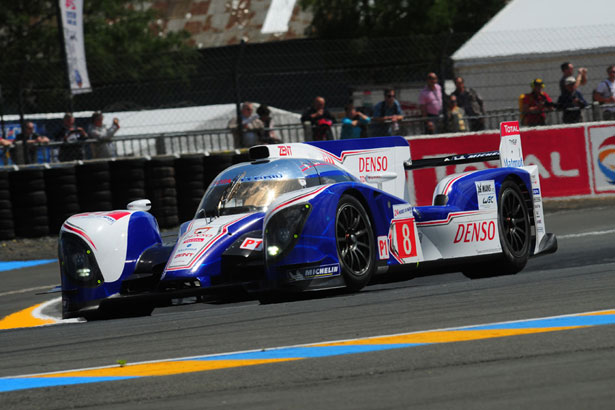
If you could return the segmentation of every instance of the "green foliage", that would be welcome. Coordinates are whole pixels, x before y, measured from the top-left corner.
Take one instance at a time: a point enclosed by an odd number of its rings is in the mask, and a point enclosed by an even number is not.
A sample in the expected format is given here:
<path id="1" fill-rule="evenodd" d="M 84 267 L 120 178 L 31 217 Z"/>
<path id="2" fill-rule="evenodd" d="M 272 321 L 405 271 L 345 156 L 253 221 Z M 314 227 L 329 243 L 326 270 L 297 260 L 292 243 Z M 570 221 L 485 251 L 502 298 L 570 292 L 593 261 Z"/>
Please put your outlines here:
<path id="1" fill-rule="evenodd" d="M 313 36 L 325 38 L 389 37 L 406 36 L 414 34 L 437 34 L 450 31 L 467 33 L 477 31 L 506 4 L 508 0 L 362 0 L 358 1 L 346 0 L 301 0 L 302 8 L 311 10 L 314 16 L 311 27 Z"/>
<path id="2" fill-rule="evenodd" d="M 196 50 L 188 45 L 189 34 L 185 32 L 159 35 L 159 28 L 156 24 L 158 17 L 154 9 L 144 9 L 140 0 L 97 0 L 84 2 L 84 34 L 89 77 L 95 91 L 97 87 L 111 83 L 148 82 L 163 78 L 185 79 L 196 70 L 194 62 L 198 55 Z M 19 98 L 18 88 L 22 91 L 23 101 L 26 111 L 46 109 L 47 105 L 42 100 L 52 101 L 65 98 L 66 76 L 57 23 L 57 0 L 34 0 L 22 1 L 0 0 L 0 21 L 4 22 L 0 30 L 0 47 L 2 54 L 0 61 L 0 81 L 5 99 L 5 109 L 13 110 Z"/>

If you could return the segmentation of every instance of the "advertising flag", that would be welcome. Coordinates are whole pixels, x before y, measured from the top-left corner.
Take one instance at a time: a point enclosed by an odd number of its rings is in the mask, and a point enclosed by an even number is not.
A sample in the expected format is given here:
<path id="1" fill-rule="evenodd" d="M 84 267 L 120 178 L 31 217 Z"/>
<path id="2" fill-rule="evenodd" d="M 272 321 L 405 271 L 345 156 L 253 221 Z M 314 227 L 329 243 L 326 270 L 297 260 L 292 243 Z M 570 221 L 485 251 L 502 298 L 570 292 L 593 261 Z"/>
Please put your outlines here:
<path id="1" fill-rule="evenodd" d="M 59 0 L 63 33 L 64 43 L 66 54 L 71 93 L 76 94 L 91 92 L 91 88 L 87 70 L 84 42 L 83 29 L 83 4 L 84 0 Z"/>

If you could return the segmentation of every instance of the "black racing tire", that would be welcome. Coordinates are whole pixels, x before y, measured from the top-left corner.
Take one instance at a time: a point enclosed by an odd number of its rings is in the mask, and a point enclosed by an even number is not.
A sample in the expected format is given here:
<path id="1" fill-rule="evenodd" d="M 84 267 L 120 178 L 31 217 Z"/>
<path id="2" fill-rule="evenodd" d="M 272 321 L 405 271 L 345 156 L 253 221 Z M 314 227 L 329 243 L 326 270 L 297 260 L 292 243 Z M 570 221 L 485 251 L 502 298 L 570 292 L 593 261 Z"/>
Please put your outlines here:
<path id="1" fill-rule="evenodd" d="M 463 271 L 464 275 L 472 279 L 476 279 L 501 275 L 509 275 L 516 274 L 524 268 L 530 256 L 532 239 L 529 211 L 524 200 L 520 187 L 514 181 L 506 180 L 501 186 L 498 198 L 498 229 L 502 253 L 495 262 L 488 263 L 472 266 Z"/>
<path id="2" fill-rule="evenodd" d="M 15 238 L 15 234 L 14 229 L 10 228 L 6 228 L 8 229 L 0 229 L 0 240 L 6 240 L 13 239 Z"/>
<path id="3" fill-rule="evenodd" d="M 526 205 L 519 187 L 514 181 L 505 181 L 501 186 L 498 210 L 498 225 L 503 253 L 502 259 L 504 274 L 514 274 L 522 270 L 526 265 L 530 255 L 532 238 L 529 211 Z"/>
<path id="4" fill-rule="evenodd" d="M 335 221 L 336 248 L 346 286 L 350 291 L 358 291 L 369 283 L 374 273 L 376 260 L 375 249 L 375 238 L 370 219 L 361 202 L 352 196 L 343 194 L 338 204 Z"/>

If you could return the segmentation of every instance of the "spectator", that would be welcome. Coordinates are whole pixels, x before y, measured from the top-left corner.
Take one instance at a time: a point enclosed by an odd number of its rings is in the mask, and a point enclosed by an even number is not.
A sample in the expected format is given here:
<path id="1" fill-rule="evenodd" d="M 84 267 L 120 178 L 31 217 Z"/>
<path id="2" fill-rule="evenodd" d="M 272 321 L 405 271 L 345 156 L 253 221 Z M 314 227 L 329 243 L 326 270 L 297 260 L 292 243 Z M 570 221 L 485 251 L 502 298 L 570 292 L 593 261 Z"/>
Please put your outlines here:
<path id="1" fill-rule="evenodd" d="M 565 88 L 564 92 L 559 96 L 557 104 L 559 109 L 563 110 L 562 118 L 564 123 L 576 123 L 581 122 L 582 114 L 581 110 L 587 106 L 587 102 L 579 91 L 575 89 L 577 81 L 574 76 L 569 76 L 564 80 Z"/>
<path id="2" fill-rule="evenodd" d="M 427 84 L 419 94 L 419 103 L 422 115 L 426 119 L 425 126 L 425 132 L 429 134 L 438 133 L 438 122 L 439 118 L 442 113 L 443 104 L 441 87 L 438 83 L 438 76 L 432 72 L 427 75 Z"/>
<path id="3" fill-rule="evenodd" d="M 611 120 L 615 119 L 615 65 L 610 65 L 607 69 L 608 78 L 598 84 L 597 88 L 593 91 L 593 99 L 601 104 L 608 104 L 609 106 L 603 109 L 603 120 Z"/>
<path id="4" fill-rule="evenodd" d="M 367 136 L 367 131 L 366 129 L 371 120 L 368 116 L 356 110 L 353 104 L 351 103 L 345 106 L 345 116 L 342 121 L 341 139 L 349 139 L 365 137 Z"/>
<path id="5" fill-rule="evenodd" d="M 485 114 L 483 101 L 479 94 L 473 89 L 469 89 L 465 88 L 464 79 L 459 76 L 455 78 L 455 82 L 456 90 L 451 94 L 456 97 L 459 107 L 463 108 L 466 117 L 468 117 L 470 131 L 480 131 L 485 129 L 485 120 L 484 116 Z"/>
<path id="6" fill-rule="evenodd" d="M 460 108 L 457 104 L 457 98 L 455 94 L 452 94 L 449 99 L 449 127 L 448 127 L 451 132 L 461 132 L 467 129 L 465 120 Z"/>
<path id="7" fill-rule="evenodd" d="M 60 148 L 58 158 L 61 161 L 66 161 L 83 159 L 83 151 L 82 147 L 79 143 L 87 138 L 87 134 L 83 128 L 75 126 L 75 119 L 72 113 L 65 113 L 63 120 L 63 128 L 55 135 L 54 140 L 60 142 L 64 142 Z"/>
<path id="8" fill-rule="evenodd" d="M 306 109 L 301 117 L 301 123 L 310 122 L 312 133 L 312 140 L 318 141 L 321 140 L 329 140 L 333 139 L 331 128 L 332 124 L 335 123 L 335 119 L 325 107 L 325 98 L 318 96 L 314 99 L 312 106 Z"/>
<path id="9" fill-rule="evenodd" d="M 11 165 L 11 159 L 10 152 L 13 148 L 14 147 L 13 142 L 13 140 L 5 138 L 0 137 L 0 164 L 3 165 Z"/>
<path id="10" fill-rule="evenodd" d="M 120 127 L 118 118 L 114 118 L 111 127 L 105 127 L 103 123 L 104 115 L 100 112 L 96 112 L 92 114 L 91 121 L 88 131 L 88 137 L 97 141 L 93 146 L 93 154 L 94 158 L 108 158 L 113 156 L 113 148 L 111 141 L 113 137 Z"/>
<path id="11" fill-rule="evenodd" d="M 375 124 L 372 125 L 372 136 L 382 136 L 399 135 L 400 127 L 399 122 L 403 120 L 403 114 L 400 103 L 396 99 L 395 89 L 385 89 L 384 94 L 384 100 L 376 104 L 373 110 L 373 120 Z"/>
<path id="12" fill-rule="evenodd" d="M 560 90 L 561 94 L 564 94 L 567 90 L 565 82 L 567 78 L 572 76 L 574 79 L 574 67 L 570 62 L 565 62 L 561 65 L 562 77 L 559 82 Z M 579 68 L 578 73 L 575 79 L 575 83 L 573 89 L 577 89 L 578 87 L 587 83 L 587 68 Z"/>
<path id="13" fill-rule="evenodd" d="M 265 128 L 263 123 L 254 112 L 253 105 L 251 102 L 244 102 L 241 106 L 241 111 L 242 131 L 240 135 L 237 124 L 237 118 L 231 119 L 228 126 L 233 132 L 235 143 L 235 147 L 249 147 L 260 144 L 263 133 Z"/>
<path id="14" fill-rule="evenodd" d="M 531 82 L 532 91 L 524 96 L 522 103 L 523 121 L 524 125 L 532 126 L 545 125 L 546 121 L 546 111 L 552 111 L 555 105 L 549 95 L 543 91 L 544 85 L 543 81 L 539 78 L 537 78 Z"/>
<path id="15" fill-rule="evenodd" d="M 267 105 L 262 104 L 257 108 L 257 113 L 260 119 L 264 126 L 264 129 L 262 142 L 268 144 L 273 144 L 280 143 L 281 139 L 277 137 L 275 130 L 271 129 L 275 127 L 274 125 L 270 110 Z"/>
<path id="16" fill-rule="evenodd" d="M 34 122 L 27 122 L 24 124 L 24 128 L 21 133 L 17 135 L 16 140 L 23 142 L 25 151 L 25 159 L 27 163 L 43 162 L 42 159 L 38 161 L 37 149 L 37 145 L 49 143 L 49 138 L 45 136 L 42 136 L 35 132 Z"/>

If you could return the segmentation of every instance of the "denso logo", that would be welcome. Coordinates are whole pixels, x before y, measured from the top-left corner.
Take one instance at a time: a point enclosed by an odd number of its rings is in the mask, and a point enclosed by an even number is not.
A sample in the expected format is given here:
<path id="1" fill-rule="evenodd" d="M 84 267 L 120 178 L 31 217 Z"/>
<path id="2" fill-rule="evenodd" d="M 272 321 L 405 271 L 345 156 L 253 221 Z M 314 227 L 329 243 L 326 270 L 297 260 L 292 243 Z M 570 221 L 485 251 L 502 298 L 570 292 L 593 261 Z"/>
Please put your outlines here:
<path id="1" fill-rule="evenodd" d="M 379 156 L 375 157 L 359 158 L 359 172 L 373 172 L 386 171 L 388 168 L 388 158 L 385 156 Z"/>
<path id="2" fill-rule="evenodd" d="M 279 150 L 279 156 L 292 156 L 292 151 L 291 146 L 287 146 L 282 145 L 278 146 Z"/>
<path id="3" fill-rule="evenodd" d="M 460 224 L 454 239 L 454 243 L 465 242 L 465 243 L 472 242 L 482 242 L 488 240 L 492 240 L 495 238 L 496 228 L 494 221 L 484 221 L 482 222 L 472 222 L 464 224 Z"/>

